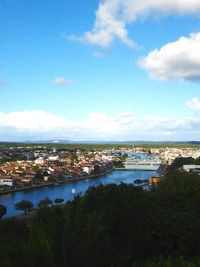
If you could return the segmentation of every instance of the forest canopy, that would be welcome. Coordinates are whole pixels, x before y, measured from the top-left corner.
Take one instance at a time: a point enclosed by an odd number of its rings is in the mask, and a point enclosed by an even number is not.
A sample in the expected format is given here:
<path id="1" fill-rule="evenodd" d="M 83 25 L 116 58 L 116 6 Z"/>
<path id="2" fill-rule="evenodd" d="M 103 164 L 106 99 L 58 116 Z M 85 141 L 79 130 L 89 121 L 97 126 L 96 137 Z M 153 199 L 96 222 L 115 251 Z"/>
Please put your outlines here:
<path id="1" fill-rule="evenodd" d="M 147 191 L 127 184 L 101 186 L 89 189 L 85 195 L 77 197 L 72 201 L 60 206 L 54 206 L 39 209 L 33 218 L 27 221 L 17 221 L 13 219 L 2 220 L 0 224 L 0 257 L 1 267 L 18 266 L 39 266 L 102 267 L 147 267 L 196 266 L 200 266 L 200 177 L 196 174 L 191 174 L 175 171 L 171 171 L 164 180 L 156 186 Z"/>

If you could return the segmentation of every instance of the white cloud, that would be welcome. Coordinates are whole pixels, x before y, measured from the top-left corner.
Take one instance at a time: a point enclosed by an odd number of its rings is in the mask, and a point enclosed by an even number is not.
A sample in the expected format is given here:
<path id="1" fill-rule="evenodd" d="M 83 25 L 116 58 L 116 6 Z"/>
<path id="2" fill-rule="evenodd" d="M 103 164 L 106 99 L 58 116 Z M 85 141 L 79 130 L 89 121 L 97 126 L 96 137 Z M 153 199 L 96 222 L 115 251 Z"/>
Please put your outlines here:
<path id="1" fill-rule="evenodd" d="M 67 86 L 73 83 L 73 80 L 67 79 L 66 79 L 63 77 L 58 77 L 53 80 L 53 84 L 57 86 Z"/>
<path id="2" fill-rule="evenodd" d="M 28 139 L 35 140 L 58 139 L 85 140 L 162 140 L 167 139 L 172 140 L 179 139 L 199 139 L 200 127 L 200 116 L 184 118 L 153 116 L 151 115 L 139 116 L 130 112 L 122 113 L 112 117 L 102 112 L 98 113 L 94 112 L 89 113 L 87 118 L 83 120 L 74 120 L 63 117 L 61 117 L 51 113 L 39 110 L 32 110 L 28 111 L 14 112 L 6 113 L 0 112 L 0 130 L 1 140 L 19 140 L 19 138 L 26 140 Z"/>
<path id="3" fill-rule="evenodd" d="M 139 60 L 139 65 L 150 73 L 150 77 L 154 79 L 163 80 L 173 80 L 178 79 L 192 81 L 200 81 L 200 32 L 191 34 L 188 38 L 186 37 L 180 37 L 177 41 L 169 43 L 165 45 L 158 50 L 158 49 L 152 51 L 145 57 Z"/>
<path id="4" fill-rule="evenodd" d="M 120 39 L 122 43 L 132 48 L 137 46 L 133 40 L 128 37 L 128 33 L 127 26 L 131 23 L 135 22 L 136 20 L 145 18 L 152 15 L 154 16 L 167 16 L 172 14 L 183 15 L 200 15 L 200 0 L 101 0 L 96 13 L 96 17 L 94 25 L 92 30 L 85 32 L 82 36 L 78 37 L 74 35 L 70 35 L 66 37 L 69 40 L 73 40 L 92 44 L 97 45 L 103 48 L 107 48 L 113 43 L 116 38 Z"/>
<path id="5" fill-rule="evenodd" d="M 200 101 L 196 98 L 194 98 L 188 101 L 187 102 L 186 104 L 188 108 L 189 107 L 191 109 L 195 110 L 200 111 Z"/>

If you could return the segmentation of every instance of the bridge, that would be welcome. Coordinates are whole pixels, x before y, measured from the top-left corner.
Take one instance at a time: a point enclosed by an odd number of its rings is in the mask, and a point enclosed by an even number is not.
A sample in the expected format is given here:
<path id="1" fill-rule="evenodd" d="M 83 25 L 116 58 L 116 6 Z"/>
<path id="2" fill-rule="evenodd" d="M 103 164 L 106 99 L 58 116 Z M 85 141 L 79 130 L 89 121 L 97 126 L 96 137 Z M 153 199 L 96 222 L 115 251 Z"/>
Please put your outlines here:
<path id="1" fill-rule="evenodd" d="M 115 168 L 115 170 L 125 170 L 129 171 L 132 170 L 136 171 L 134 170 L 147 171 L 156 171 L 158 170 L 160 166 L 158 165 L 125 165 L 125 167 L 123 168 Z"/>

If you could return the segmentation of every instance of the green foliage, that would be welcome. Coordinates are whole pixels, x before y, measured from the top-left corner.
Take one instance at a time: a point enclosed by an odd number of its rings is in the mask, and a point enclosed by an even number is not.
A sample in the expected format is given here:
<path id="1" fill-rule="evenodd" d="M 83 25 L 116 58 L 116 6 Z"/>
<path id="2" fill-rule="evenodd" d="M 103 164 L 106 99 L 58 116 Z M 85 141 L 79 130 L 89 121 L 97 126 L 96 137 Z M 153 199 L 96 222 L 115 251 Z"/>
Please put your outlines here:
<path id="1" fill-rule="evenodd" d="M 191 157 L 184 158 L 180 157 L 181 158 L 176 158 L 173 163 L 169 166 L 168 167 L 166 171 L 167 171 L 167 173 L 173 172 L 183 167 L 183 165 L 188 165 L 192 164 L 196 165 L 200 165 L 200 158 L 195 159 Z"/>
<path id="2" fill-rule="evenodd" d="M 37 172 L 34 177 L 34 182 L 39 182 L 40 183 L 44 178 L 44 176 L 42 172 L 38 171 Z"/>
<path id="3" fill-rule="evenodd" d="M 24 224 L 24 222 L 0 221 L 0 258 L 1 266 L 28 266 L 33 267 L 37 266 L 82 267 L 174 267 L 200 267 L 200 179 L 198 175 L 171 171 L 156 187 L 148 191 L 126 184 L 101 186 L 89 189 L 85 195 L 76 197 L 73 201 L 61 206 L 57 205 L 47 208 L 38 209 L 33 219 Z M 10 241 L 14 239 L 14 244 Z"/>
<path id="4" fill-rule="evenodd" d="M 11 147 L 18 148 L 18 147 L 25 148 L 38 148 L 43 149 L 44 147 L 50 149 L 54 148 L 58 149 L 75 151 L 78 149 L 83 150 L 81 151 L 88 150 L 93 150 L 114 149 L 112 148 L 117 149 L 122 147 L 126 147 L 129 148 L 133 146 L 142 147 L 146 149 L 153 148 L 163 148 L 167 147 L 174 148 L 199 148 L 200 142 L 196 141 L 186 142 L 143 142 L 126 141 L 128 142 L 120 142 L 112 143 L 114 142 L 103 144 L 98 143 L 96 144 L 83 143 L 71 144 L 54 144 L 56 143 L 51 144 L 47 143 L 48 144 L 40 144 L 42 143 L 36 144 L 15 143 L 9 142 L 0 142 L 0 148 L 7 148 Z"/>
<path id="5" fill-rule="evenodd" d="M 64 199 L 62 198 L 57 198 L 54 200 L 55 204 L 60 204 L 64 202 Z"/>
<path id="6" fill-rule="evenodd" d="M 100 165 L 96 164 L 95 166 L 94 164 L 94 169 L 93 173 L 96 175 L 100 173 L 101 172 L 101 168 Z"/>
<path id="7" fill-rule="evenodd" d="M 78 158 L 76 154 L 72 154 L 71 159 L 71 160 L 73 163 L 77 163 L 78 162 Z"/>
<path id="8" fill-rule="evenodd" d="M 113 161 L 113 167 L 119 168 L 123 168 L 124 167 L 124 163 L 123 165 L 124 161 L 120 160 L 121 161 Z"/>
<path id="9" fill-rule="evenodd" d="M 34 206 L 32 202 L 27 200 L 23 200 L 15 204 L 15 209 L 18 210 L 22 210 L 26 213 L 34 207 L 32 206 Z"/>
<path id="10" fill-rule="evenodd" d="M 0 143 L 0 148 L 7 148 L 12 147 L 17 148 L 21 147 L 22 148 L 29 148 L 33 149 L 37 148 L 42 149 L 46 148 L 49 149 L 55 148 L 58 150 L 64 150 L 74 152 L 78 149 L 82 151 L 85 151 L 90 150 L 88 151 L 97 150 L 114 149 L 118 149 L 122 147 L 125 147 L 130 148 L 131 144 L 121 143 L 117 143 L 97 144 L 81 144 L 83 143 L 75 144 L 34 144 L 16 143 Z"/>
<path id="11" fill-rule="evenodd" d="M 52 200 L 51 200 L 47 197 L 45 198 L 38 203 L 38 207 L 40 208 L 44 208 L 50 205 L 52 205 L 53 201 L 52 203 Z"/>
<path id="12" fill-rule="evenodd" d="M 0 266 L 3 267 L 10 267 L 27 266 L 27 262 L 31 262 L 29 256 L 25 253 L 27 250 L 28 243 L 27 242 L 27 238 L 29 235 L 29 230 L 27 226 L 27 224 L 22 221 L 18 221 L 14 219 L 5 219 L 7 220 L 2 220 L 0 223 Z"/>
<path id="13" fill-rule="evenodd" d="M 191 157 L 185 158 L 179 157 L 181 158 L 176 158 L 173 163 L 169 166 L 168 165 L 167 172 L 172 172 L 178 169 L 178 168 L 182 168 L 184 166 L 182 165 L 189 164 L 197 164 L 196 162 L 198 161 L 196 160 L 195 159 Z"/>
<path id="14" fill-rule="evenodd" d="M 182 257 L 175 258 L 173 259 L 168 257 L 168 258 L 161 257 L 157 260 L 153 261 L 146 261 L 143 263 L 136 263 L 138 262 L 133 263 L 132 267 L 199 267 L 200 262 L 199 261 L 195 262 L 193 262 L 186 260 Z"/>

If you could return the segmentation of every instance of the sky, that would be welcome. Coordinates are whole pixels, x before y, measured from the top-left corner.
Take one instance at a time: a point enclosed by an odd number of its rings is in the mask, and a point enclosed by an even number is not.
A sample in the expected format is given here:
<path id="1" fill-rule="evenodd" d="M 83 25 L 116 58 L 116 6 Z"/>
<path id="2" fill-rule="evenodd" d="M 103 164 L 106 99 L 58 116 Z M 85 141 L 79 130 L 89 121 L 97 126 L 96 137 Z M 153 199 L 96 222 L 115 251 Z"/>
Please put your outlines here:
<path id="1" fill-rule="evenodd" d="M 0 0 L 0 141 L 52 140 L 99 141 L 133 141 L 140 140 L 163 141 L 171 140 L 176 141 L 200 140 L 200 0 L 94 0 L 90 1 L 80 0 Z"/>

